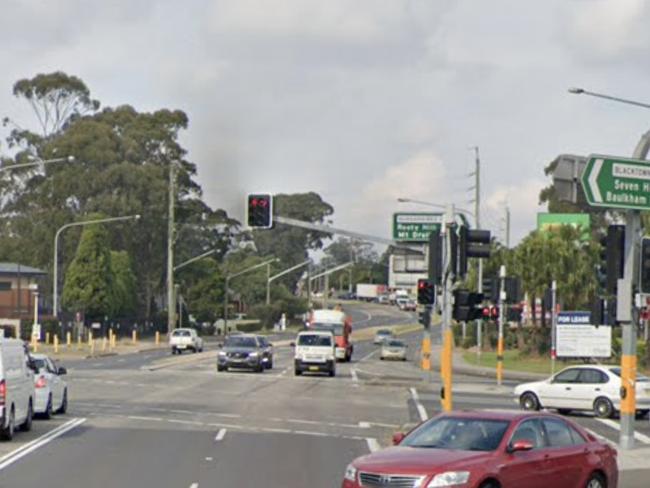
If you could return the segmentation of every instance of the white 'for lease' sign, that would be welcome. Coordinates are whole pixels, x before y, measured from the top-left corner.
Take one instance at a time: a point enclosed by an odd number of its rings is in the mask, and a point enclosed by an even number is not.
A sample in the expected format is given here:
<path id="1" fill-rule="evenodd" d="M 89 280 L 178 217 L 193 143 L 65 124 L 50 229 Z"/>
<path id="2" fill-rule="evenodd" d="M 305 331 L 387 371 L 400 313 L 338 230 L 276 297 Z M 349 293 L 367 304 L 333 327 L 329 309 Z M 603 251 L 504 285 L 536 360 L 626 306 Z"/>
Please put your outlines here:
<path id="1" fill-rule="evenodd" d="M 596 326 L 584 324 L 562 324 L 558 323 L 556 331 L 557 345 L 557 357 L 601 357 L 606 358 L 611 356 L 612 346 L 612 330 L 610 326 Z"/>

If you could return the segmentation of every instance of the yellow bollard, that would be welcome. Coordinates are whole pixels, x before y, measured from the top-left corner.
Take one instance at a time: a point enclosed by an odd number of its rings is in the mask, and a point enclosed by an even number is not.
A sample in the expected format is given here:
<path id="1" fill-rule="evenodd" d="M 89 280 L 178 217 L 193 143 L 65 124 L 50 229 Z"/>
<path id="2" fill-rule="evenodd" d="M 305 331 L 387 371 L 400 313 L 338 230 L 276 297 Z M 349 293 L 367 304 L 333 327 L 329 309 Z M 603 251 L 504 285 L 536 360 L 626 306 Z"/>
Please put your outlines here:
<path id="1" fill-rule="evenodd" d="M 66 345 L 69 349 L 70 348 L 72 340 L 72 336 L 70 331 L 69 330 L 66 334 Z"/>
<path id="2" fill-rule="evenodd" d="M 160 345 L 160 333 L 161 332 L 157 331 L 155 333 L 155 344 L 156 346 Z"/>
<path id="3" fill-rule="evenodd" d="M 81 349 L 82 347 L 82 335 L 80 334 L 78 334 L 77 339 L 77 349 Z"/>
<path id="4" fill-rule="evenodd" d="M 93 340 L 93 335 L 92 331 L 89 331 L 89 335 L 88 342 L 90 347 L 91 353 L 91 355 L 94 355 L 95 347 L 94 338 Z"/>
<path id="5" fill-rule="evenodd" d="M 57 354 L 58 354 L 59 350 L 59 344 L 58 335 L 56 334 L 55 333 L 53 337 L 54 353 Z"/>
<path id="6" fill-rule="evenodd" d="M 50 344 L 50 332 L 46 332 L 46 337 L 45 344 L 48 345 Z"/>
<path id="7" fill-rule="evenodd" d="M 117 336 L 116 335 L 113 331 L 112 334 L 112 348 L 115 349 L 116 347 Z"/>
<path id="8" fill-rule="evenodd" d="M 137 332 L 138 331 L 134 330 L 132 332 L 132 341 L 134 345 L 137 343 Z"/>
<path id="9" fill-rule="evenodd" d="M 106 350 L 107 341 L 105 336 L 103 336 L 102 339 L 102 352 L 105 352 Z"/>

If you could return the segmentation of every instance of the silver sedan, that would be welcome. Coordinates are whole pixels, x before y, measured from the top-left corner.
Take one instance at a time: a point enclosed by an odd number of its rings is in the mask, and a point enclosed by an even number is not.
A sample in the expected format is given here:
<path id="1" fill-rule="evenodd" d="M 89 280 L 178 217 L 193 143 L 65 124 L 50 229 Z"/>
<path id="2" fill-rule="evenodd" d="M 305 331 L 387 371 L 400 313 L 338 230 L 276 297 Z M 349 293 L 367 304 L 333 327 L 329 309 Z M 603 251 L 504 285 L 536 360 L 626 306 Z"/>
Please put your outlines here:
<path id="1" fill-rule="evenodd" d="M 407 347 L 408 347 L 403 341 L 395 339 L 387 339 L 382 345 L 380 358 L 381 360 L 390 359 L 406 361 Z"/>

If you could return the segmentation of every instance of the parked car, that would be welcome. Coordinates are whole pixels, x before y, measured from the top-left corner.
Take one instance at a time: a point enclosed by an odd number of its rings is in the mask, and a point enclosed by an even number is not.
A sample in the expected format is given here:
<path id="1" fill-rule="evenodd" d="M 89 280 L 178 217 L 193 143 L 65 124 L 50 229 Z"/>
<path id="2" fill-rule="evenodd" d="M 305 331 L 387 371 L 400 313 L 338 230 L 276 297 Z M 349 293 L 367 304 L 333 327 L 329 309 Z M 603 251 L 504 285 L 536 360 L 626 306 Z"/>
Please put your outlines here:
<path id="1" fill-rule="evenodd" d="M 225 371 L 230 368 L 247 369 L 251 369 L 260 373 L 264 371 L 265 365 L 263 360 L 264 352 L 264 348 L 256 335 L 246 334 L 238 334 L 240 335 L 229 336 L 218 353 L 217 366 L 217 371 Z"/>
<path id="2" fill-rule="evenodd" d="M 390 304 L 390 299 L 388 295 L 379 295 L 377 298 L 377 303 L 382 304 Z"/>
<path id="3" fill-rule="evenodd" d="M 332 378 L 336 373 L 336 345 L 334 336 L 331 332 L 325 331 L 305 331 L 299 333 L 293 346 L 295 347 L 294 360 L 294 371 L 296 376 L 300 376 L 305 372 L 323 372 L 328 373 Z"/>
<path id="4" fill-rule="evenodd" d="M 596 416 L 602 418 L 608 418 L 614 416 L 620 409 L 621 370 L 619 366 L 585 365 L 568 367 L 546 380 L 518 385 L 514 390 L 514 400 L 525 410 L 538 410 L 542 408 L 551 408 L 565 414 L 575 410 L 593 411 Z M 636 385 L 636 404 L 638 417 L 647 416 L 650 409 L 650 378 L 639 374 Z"/>
<path id="5" fill-rule="evenodd" d="M 189 328 L 178 328 L 173 331 L 169 340 L 169 344 L 171 348 L 172 354 L 181 354 L 185 350 L 190 350 L 194 352 L 202 352 L 204 346 L 203 339 L 199 337 L 195 329 Z"/>
<path id="6" fill-rule="evenodd" d="M 395 339 L 385 339 L 382 345 L 380 355 L 381 360 L 389 359 L 393 359 L 397 360 L 406 361 L 407 345 L 403 341 Z"/>
<path id="7" fill-rule="evenodd" d="M 31 354 L 33 364 L 37 372 L 34 377 L 35 396 L 34 407 L 34 413 L 42 415 L 44 418 L 49 419 L 53 413 L 66 413 L 68 405 L 68 393 L 67 384 L 62 377 L 68 373 L 64 367 L 57 367 L 54 363 L 48 356 L 41 354 Z"/>
<path id="8" fill-rule="evenodd" d="M 418 426 L 408 434 L 394 434 L 394 446 L 356 459 L 346 467 L 342 488 L 379 487 L 426 487 L 461 486 L 467 488 L 493 488 L 497 487 L 554 488 L 616 488 L 618 480 L 617 455 L 614 447 L 596 437 L 575 423 L 553 414 L 509 411 L 464 411 L 441 414 Z"/>
<path id="9" fill-rule="evenodd" d="M 24 343 L 17 339 L 9 339 L 1 338 L 0 343 L 0 439 L 9 441 L 13 438 L 15 430 L 18 426 L 24 431 L 31 431 L 34 409 L 34 377 L 32 361 L 27 352 Z"/>
<path id="10" fill-rule="evenodd" d="M 379 329 L 375 334 L 373 341 L 374 344 L 377 345 L 383 344 L 385 340 L 393 337 L 393 333 L 392 330 L 388 329 Z"/>
<path id="11" fill-rule="evenodd" d="M 262 361 L 264 365 L 265 369 L 273 369 L 273 353 L 274 351 L 272 343 L 268 341 L 267 337 L 263 336 L 258 336 L 258 340 L 261 346 L 262 350 Z"/>

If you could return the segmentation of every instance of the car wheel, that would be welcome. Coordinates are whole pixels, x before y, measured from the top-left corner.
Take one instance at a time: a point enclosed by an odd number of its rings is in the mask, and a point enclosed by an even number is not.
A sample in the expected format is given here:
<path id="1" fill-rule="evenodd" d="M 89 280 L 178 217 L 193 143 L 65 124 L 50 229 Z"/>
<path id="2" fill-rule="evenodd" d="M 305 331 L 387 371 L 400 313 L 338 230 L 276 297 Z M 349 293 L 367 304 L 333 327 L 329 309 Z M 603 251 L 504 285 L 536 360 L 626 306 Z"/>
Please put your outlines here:
<path id="1" fill-rule="evenodd" d="M 15 415 L 13 405 L 10 414 L 7 425 L 0 430 L 0 438 L 6 441 L 10 441 L 13 439 L 15 426 Z"/>
<path id="2" fill-rule="evenodd" d="M 227 367 L 223 366 L 217 365 L 217 370 L 218 372 L 222 372 L 227 370 Z"/>
<path id="3" fill-rule="evenodd" d="M 329 372 L 329 376 L 331 377 L 335 377 L 336 373 L 336 371 L 333 367 Z"/>
<path id="4" fill-rule="evenodd" d="M 52 400 L 52 395 L 50 394 L 48 398 L 48 402 L 44 413 L 43 414 L 43 418 L 46 419 L 50 419 L 52 416 L 53 409 Z"/>
<path id="5" fill-rule="evenodd" d="M 532 411 L 536 411 L 540 409 L 540 404 L 538 398 L 534 393 L 530 392 L 525 392 L 527 393 L 522 394 L 520 398 L 520 405 L 523 410 Z"/>
<path id="6" fill-rule="evenodd" d="M 68 404 L 68 399 L 67 388 L 64 390 L 62 402 L 60 408 L 58 409 L 56 413 L 59 414 L 64 414 L 67 412 Z"/>
<path id="7" fill-rule="evenodd" d="M 25 432 L 29 432 L 32 428 L 33 414 L 33 409 L 32 402 L 30 399 L 28 407 L 27 415 L 25 420 L 21 426 L 21 430 Z"/>
<path id="8" fill-rule="evenodd" d="M 606 488 L 606 482 L 602 476 L 602 475 L 598 473 L 593 473 L 587 482 L 585 486 L 585 488 Z"/>
<path id="9" fill-rule="evenodd" d="M 263 373 L 265 369 L 264 364 L 260 362 L 261 363 L 257 366 L 256 371 L 258 373 Z"/>
<path id="10" fill-rule="evenodd" d="M 300 376 L 302 375 L 302 371 L 300 369 L 296 368 L 294 371 L 295 376 Z"/>
<path id="11" fill-rule="evenodd" d="M 614 408 L 611 401 L 609 399 L 602 397 L 595 399 L 594 406 L 594 412 L 597 418 L 609 418 L 613 416 L 614 412 Z"/>
<path id="12" fill-rule="evenodd" d="M 498 488 L 499 484 L 498 486 L 496 483 L 489 481 L 480 485 L 480 488 Z"/>
<path id="13" fill-rule="evenodd" d="M 558 409 L 558 413 L 561 415 L 569 415 L 572 411 L 573 410 L 567 409 Z"/>
<path id="14" fill-rule="evenodd" d="M 380 356 L 380 360 L 384 361 L 382 360 L 386 359 L 382 356 Z"/>
<path id="15" fill-rule="evenodd" d="M 273 369 L 273 363 L 271 360 L 269 363 L 268 361 L 267 368 L 268 369 Z"/>

